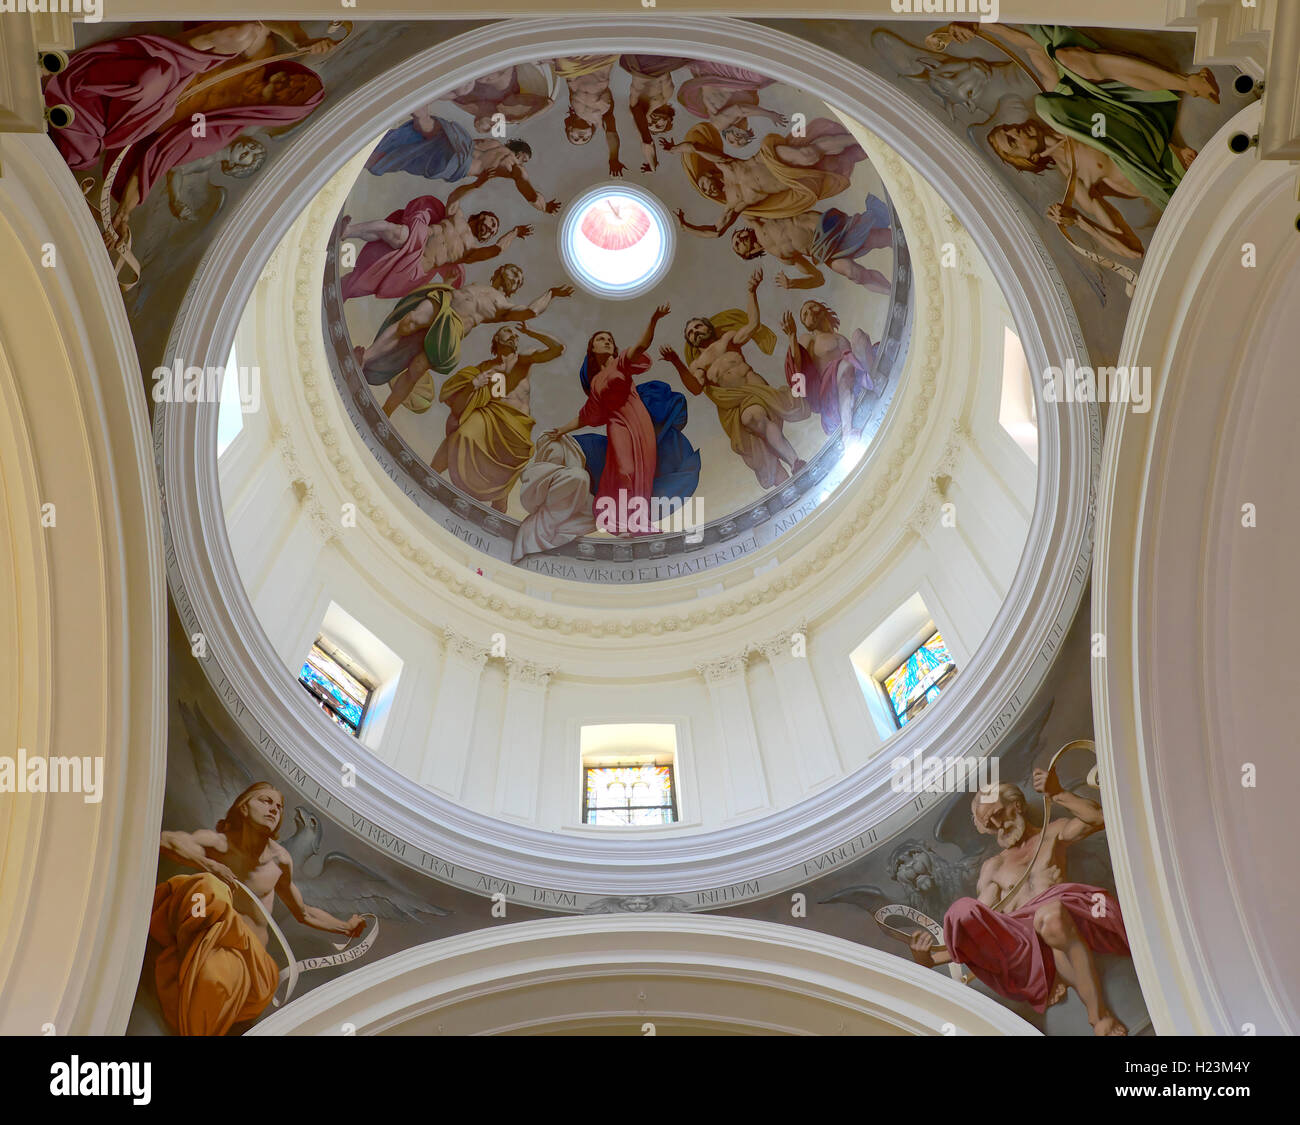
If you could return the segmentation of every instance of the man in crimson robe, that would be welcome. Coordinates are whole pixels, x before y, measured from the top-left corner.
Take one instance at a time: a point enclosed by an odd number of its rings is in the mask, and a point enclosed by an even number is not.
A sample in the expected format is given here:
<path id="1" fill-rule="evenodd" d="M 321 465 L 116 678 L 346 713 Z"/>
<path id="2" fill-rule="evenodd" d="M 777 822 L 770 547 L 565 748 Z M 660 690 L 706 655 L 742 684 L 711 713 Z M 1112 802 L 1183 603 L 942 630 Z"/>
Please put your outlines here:
<path id="1" fill-rule="evenodd" d="M 111 188 L 116 203 L 106 240 L 113 249 L 125 244 L 130 213 L 170 169 L 222 150 L 249 128 L 282 129 L 308 116 L 324 97 L 323 82 L 311 68 L 290 60 L 274 61 L 208 84 L 210 79 L 253 60 L 275 56 L 274 37 L 309 54 L 324 54 L 336 44 L 329 38 L 311 40 L 298 24 L 257 22 L 200 25 L 174 36 L 143 34 L 93 44 L 74 53 L 67 68 L 47 81 L 44 95 L 47 106 L 68 105 L 74 110 L 73 122 L 51 134 L 61 154 L 74 171 L 93 167 L 102 159 L 106 177 L 116 166 Z"/>
<path id="2" fill-rule="evenodd" d="M 1066 881 L 1066 848 L 1105 828 L 1101 805 L 1064 790 L 1054 772 L 1036 769 L 1032 784 L 1073 815 L 1050 820 L 1040 828 L 1027 820 L 1024 793 L 1009 783 L 975 794 L 971 812 L 978 832 L 995 836 L 1003 849 L 982 864 L 975 897 L 954 901 L 944 917 L 944 946 L 933 946 L 929 933 L 920 930 L 910 942 L 913 959 L 926 967 L 954 962 L 967 966 L 983 983 L 1007 998 L 1027 1002 L 1040 1012 L 1065 998 L 1069 986 L 1076 990 L 1096 1035 L 1127 1035 L 1127 1028 L 1109 1011 L 1094 953 L 1130 954 L 1119 903 L 1100 887 Z"/>

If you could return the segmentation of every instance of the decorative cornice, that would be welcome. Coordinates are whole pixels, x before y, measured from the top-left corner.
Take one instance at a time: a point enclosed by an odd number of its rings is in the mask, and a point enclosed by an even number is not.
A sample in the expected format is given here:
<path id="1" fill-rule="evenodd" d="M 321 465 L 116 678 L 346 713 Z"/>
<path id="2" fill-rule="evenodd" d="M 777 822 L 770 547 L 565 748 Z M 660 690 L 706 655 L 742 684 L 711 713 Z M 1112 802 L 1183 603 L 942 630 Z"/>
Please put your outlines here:
<path id="1" fill-rule="evenodd" d="M 945 242 L 952 244 L 955 256 L 955 268 L 964 276 L 978 281 L 982 276 L 977 252 L 967 230 L 950 207 L 943 205 L 940 232 Z"/>
<path id="2" fill-rule="evenodd" d="M 523 684 L 544 687 L 548 685 L 551 677 L 559 671 L 556 667 L 539 665 L 530 661 L 517 659 L 506 659 L 507 675 L 511 681 Z"/>
<path id="3" fill-rule="evenodd" d="M 710 684 L 743 675 L 747 666 L 748 656 L 748 650 L 742 653 L 697 664 L 696 670 L 706 682 Z"/>
<path id="4" fill-rule="evenodd" d="M 941 505 L 947 501 L 947 491 L 952 479 L 952 475 L 962 454 L 972 441 L 972 434 L 965 422 L 959 418 L 953 423 L 941 454 L 930 472 L 925 492 L 904 520 L 904 527 L 912 534 L 924 539 L 930 529 Z"/>
<path id="5" fill-rule="evenodd" d="M 273 441 L 288 471 L 295 495 L 307 516 L 311 527 L 324 546 L 339 540 L 340 525 L 331 518 L 317 496 L 315 487 L 308 478 L 299 461 L 296 450 L 288 431 L 280 425 L 273 432 Z"/>
<path id="6" fill-rule="evenodd" d="M 759 651 L 770 663 L 792 657 L 796 639 L 800 637 L 806 647 L 808 639 L 808 628 L 806 622 L 800 622 L 791 628 L 756 644 L 751 651 Z"/>
<path id="7" fill-rule="evenodd" d="M 490 655 L 490 649 L 464 636 L 452 628 L 448 627 L 443 629 L 444 650 L 448 657 L 453 656 L 479 668 L 483 667 Z"/>

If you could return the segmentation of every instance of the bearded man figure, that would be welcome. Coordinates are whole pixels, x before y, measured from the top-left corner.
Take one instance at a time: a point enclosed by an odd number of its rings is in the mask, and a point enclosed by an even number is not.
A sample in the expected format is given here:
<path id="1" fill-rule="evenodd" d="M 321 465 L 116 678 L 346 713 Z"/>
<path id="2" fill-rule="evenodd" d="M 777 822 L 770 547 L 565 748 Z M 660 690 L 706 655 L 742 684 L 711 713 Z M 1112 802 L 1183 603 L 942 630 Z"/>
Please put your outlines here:
<path id="1" fill-rule="evenodd" d="M 1039 1012 L 1064 999 L 1068 988 L 1076 989 L 1096 1035 L 1127 1035 L 1127 1030 L 1107 1006 L 1094 953 L 1130 954 L 1118 901 L 1100 887 L 1066 881 L 1066 848 L 1105 828 L 1100 805 L 1063 789 L 1054 771 L 1034 770 L 1033 785 L 1072 814 L 1037 826 L 1027 821 L 1025 796 L 1017 786 L 1005 784 L 976 793 L 971 805 L 974 825 L 981 834 L 995 835 L 1002 850 L 984 862 L 979 873 L 976 898 L 958 898 L 944 915 L 944 947 L 935 947 L 929 934 L 921 930 L 909 942 L 914 961 L 928 967 L 955 961 L 969 968 L 983 983 L 1008 999 L 1027 1002 Z"/>

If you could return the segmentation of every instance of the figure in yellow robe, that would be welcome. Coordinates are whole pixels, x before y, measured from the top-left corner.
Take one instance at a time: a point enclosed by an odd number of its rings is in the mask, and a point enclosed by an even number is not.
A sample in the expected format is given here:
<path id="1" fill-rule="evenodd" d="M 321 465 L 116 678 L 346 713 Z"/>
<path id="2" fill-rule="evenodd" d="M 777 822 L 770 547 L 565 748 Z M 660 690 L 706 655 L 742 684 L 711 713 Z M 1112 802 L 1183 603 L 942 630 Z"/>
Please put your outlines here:
<path id="1" fill-rule="evenodd" d="M 794 398 L 788 385 L 773 387 L 749 365 L 742 350 L 747 343 L 754 342 L 769 356 L 775 348 L 776 337 L 761 321 L 757 293 L 763 275 L 760 269 L 750 277 L 747 310 L 727 310 L 710 318 L 692 317 L 685 326 L 686 361 L 672 348 L 662 348 L 659 355 L 674 367 L 689 393 L 705 395 L 717 408 L 719 422 L 730 442 L 732 450 L 741 457 L 764 489 L 776 487 L 807 466 L 783 432 L 784 423 L 806 420 L 811 412 L 806 398 Z"/>
<path id="2" fill-rule="evenodd" d="M 460 491 L 505 513 L 509 496 L 533 453 L 532 430 L 536 423 L 531 416 L 529 374 L 533 365 L 557 359 L 564 351 L 560 342 L 523 326 L 506 325 L 492 337 L 492 357 L 480 365 L 467 366 L 448 378 L 438 397 L 449 409 L 446 436 L 431 460 L 434 471 L 445 472 Z M 518 351 L 518 330 L 540 341 L 545 347 L 524 354 Z"/>
<path id="3" fill-rule="evenodd" d="M 725 153 L 722 136 L 712 124 L 702 123 L 690 128 L 681 144 L 661 139 L 661 147 L 680 153 L 686 175 L 701 194 L 726 206 L 727 221 L 719 226 L 725 230 L 738 215 L 764 219 L 790 218 L 803 214 L 823 201 L 848 189 L 854 165 L 865 158 L 865 152 L 843 127 L 823 117 L 808 124 L 805 136 L 769 134 L 753 157 L 737 158 Z"/>
<path id="4" fill-rule="evenodd" d="M 165 1020 L 180 1035 L 225 1035 L 233 1025 L 256 1019 L 270 1003 L 278 982 L 278 966 L 233 904 L 231 889 L 213 874 L 177 875 L 156 887 L 149 934 L 162 947 L 155 962 L 155 984 Z"/>
<path id="5" fill-rule="evenodd" d="M 277 840 L 283 808 L 283 795 L 269 782 L 257 782 L 238 795 L 215 829 L 161 832 L 159 855 L 198 871 L 173 877 L 157 885 L 148 933 L 156 945 L 155 984 L 164 1019 L 180 1035 L 222 1035 L 260 1015 L 273 998 L 278 981 L 278 967 L 267 951 L 270 911 L 277 896 L 299 923 L 327 933 L 358 937 L 366 924 L 358 914 L 345 921 L 305 902 L 293 878 L 292 856 Z"/>

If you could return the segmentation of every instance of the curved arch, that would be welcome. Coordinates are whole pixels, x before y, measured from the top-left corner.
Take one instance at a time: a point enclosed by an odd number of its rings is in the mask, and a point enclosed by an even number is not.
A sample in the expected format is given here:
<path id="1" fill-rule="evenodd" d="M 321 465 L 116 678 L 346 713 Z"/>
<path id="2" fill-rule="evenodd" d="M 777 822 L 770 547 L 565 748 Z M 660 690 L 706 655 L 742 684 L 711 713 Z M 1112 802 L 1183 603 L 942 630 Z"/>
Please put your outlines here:
<path id="1" fill-rule="evenodd" d="M 600 1027 L 607 1032 L 620 1027 L 639 1033 L 647 1021 L 661 1033 L 684 1028 L 790 1034 L 894 1034 L 1035 1035 L 1035 1029 L 1008 1009 L 974 989 L 957 986 L 949 977 L 878 950 L 798 927 L 745 919 L 680 915 L 600 916 L 515 923 L 434 941 L 356 969 L 304 995 L 256 1025 L 248 1035 L 539 1033 Z"/>
<path id="2" fill-rule="evenodd" d="M 586 894 L 718 890 L 727 902 L 762 896 L 806 879 L 805 862 L 842 845 L 867 846 L 864 834 L 889 822 L 893 832 L 911 817 L 912 796 L 891 791 L 888 760 L 881 756 L 846 779 L 779 813 L 678 841 L 568 839 L 465 809 L 385 767 L 372 769 L 346 790 L 338 780 L 347 745 L 284 703 L 294 686 L 272 678 L 276 660 L 243 591 L 228 543 L 215 472 L 215 418 L 162 408 L 155 418 L 163 439 L 159 460 L 176 559 L 169 574 L 178 603 L 196 614 L 209 641 L 207 672 L 224 697 L 240 700 L 254 736 L 277 746 L 328 795 L 332 811 L 402 842 L 400 859 L 431 870 L 436 861 L 510 881 L 509 898 L 551 888 Z M 295 158 L 268 169 L 205 257 L 176 322 L 169 351 L 200 365 L 220 364 L 267 253 L 296 217 L 295 200 L 320 189 L 362 142 L 435 91 L 522 58 L 580 50 L 636 49 L 671 55 L 703 51 L 791 81 L 871 127 L 934 185 L 971 234 L 1009 300 L 1031 368 L 1087 363 L 1086 349 L 1060 278 L 1013 199 L 970 151 L 949 143 L 925 112 L 879 77 L 784 34 L 742 23 L 663 15 L 652 22 L 613 17 L 598 24 L 571 18 L 522 20 L 471 32 L 401 64 L 310 124 L 297 143 Z M 1012 588 L 985 640 L 928 722 L 898 736 L 897 753 L 920 753 L 936 744 L 989 751 L 1036 689 L 1075 610 L 1087 579 L 1100 427 L 1098 411 L 1040 402 L 1039 500 Z"/>
<path id="3" fill-rule="evenodd" d="M 1300 625 L 1295 599 L 1278 595 L 1293 584 L 1296 539 L 1292 477 L 1287 452 L 1298 402 L 1294 360 L 1300 337 L 1294 314 L 1300 282 L 1300 247 L 1290 232 L 1295 219 L 1294 168 L 1230 154 L 1225 141 L 1235 131 L 1257 132 L 1258 102 L 1225 125 L 1192 165 L 1155 234 L 1137 288 L 1118 363 L 1152 371 L 1150 413 L 1115 408 L 1107 435 L 1094 576 L 1093 628 L 1110 642 L 1107 657 L 1094 674 L 1096 740 L 1112 859 L 1136 970 L 1158 1034 L 1295 1033 L 1300 1021 L 1295 975 L 1288 967 L 1300 905 L 1295 889 L 1291 808 L 1300 776 L 1294 752 L 1297 709 L 1293 662 L 1267 650 L 1269 637 L 1293 637 Z M 1243 522 L 1243 502 L 1258 510 L 1258 527 Z M 1242 783 L 1246 765 L 1259 770 L 1256 789 Z M 1248 245 L 1259 254 L 1252 270 L 1243 268 Z"/>
<path id="4" fill-rule="evenodd" d="M 5 727 L 4 756 L 36 758 L 66 758 L 101 769 L 98 799 L 82 771 L 61 774 L 82 791 L 4 793 L 0 806 L 0 1034 L 40 1034 L 47 1024 L 59 1035 L 121 1033 L 126 1026 L 147 934 L 166 766 L 166 595 L 161 518 L 150 458 L 146 407 L 131 333 L 115 278 L 74 177 L 47 136 L 6 134 L 0 193 L 0 245 L 10 282 L 0 306 L 0 541 L 0 637 L 0 709 Z"/>

